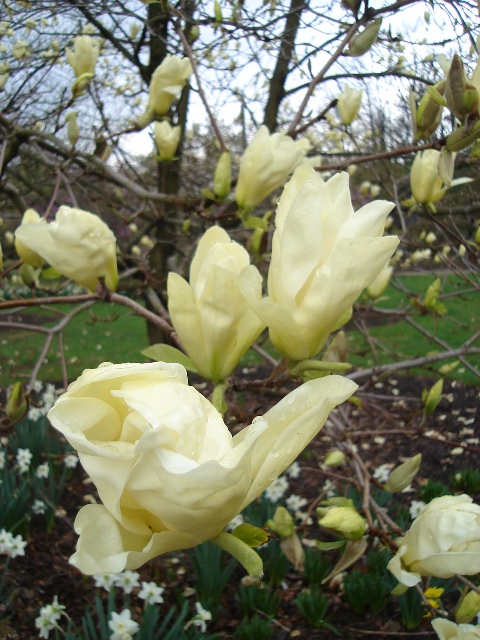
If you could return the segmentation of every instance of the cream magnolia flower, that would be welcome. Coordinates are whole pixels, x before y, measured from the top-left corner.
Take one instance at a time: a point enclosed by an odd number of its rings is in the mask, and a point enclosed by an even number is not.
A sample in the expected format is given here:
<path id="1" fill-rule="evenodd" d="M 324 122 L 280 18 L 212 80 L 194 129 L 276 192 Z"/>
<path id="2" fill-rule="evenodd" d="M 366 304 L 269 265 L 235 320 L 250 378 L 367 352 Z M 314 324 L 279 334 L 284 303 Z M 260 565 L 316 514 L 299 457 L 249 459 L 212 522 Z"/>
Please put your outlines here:
<path id="1" fill-rule="evenodd" d="M 68 48 L 65 51 L 68 64 L 71 66 L 77 78 L 88 74 L 90 78 L 93 77 L 97 60 L 99 55 L 99 46 L 98 41 L 88 35 L 83 35 L 75 37 L 73 50 Z"/>
<path id="2" fill-rule="evenodd" d="M 480 625 L 462 624 L 458 624 L 443 618 L 437 618 L 432 621 L 432 626 L 440 640 L 480 640 Z"/>
<path id="3" fill-rule="evenodd" d="M 21 225 L 22 226 L 16 229 L 14 242 L 16 251 L 19 256 L 25 263 L 30 265 L 35 268 L 43 266 L 45 262 L 44 258 L 40 256 L 37 252 L 31 249 L 18 238 L 24 232 L 20 232 L 21 227 L 32 224 L 40 224 L 47 225 L 46 221 L 33 209 L 27 209 L 22 218 Z"/>
<path id="4" fill-rule="evenodd" d="M 152 110 L 157 117 L 166 114 L 174 100 L 179 95 L 193 71 L 190 62 L 187 58 L 180 58 L 176 56 L 167 55 L 163 61 L 154 72 L 152 76 L 149 88 L 149 98 L 147 110 Z"/>
<path id="5" fill-rule="evenodd" d="M 107 288 L 113 290 L 117 287 L 118 278 L 116 258 L 116 238 L 109 228 L 98 216 L 83 210 L 62 206 L 58 210 L 55 221 L 47 224 L 43 221 L 23 224 L 17 229 L 15 235 L 17 252 L 20 256 L 19 245 L 38 255 L 60 273 L 82 286 L 94 290 L 98 284 L 98 279 L 103 276 Z"/>
<path id="6" fill-rule="evenodd" d="M 291 361 L 299 361 L 313 356 L 323 347 L 329 334 L 348 319 L 353 303 L 365 287 L 373 281 L 384 267 L 398 244 L 397 237 L 382 237 L 386 216 L 393 207 L 392 203 L 377 200 L 354 212 L 351 201 L 347 173 L 337 174 L 326 183 L 311 167 L 303 166 L 297 169 L 280 198 L 276 213 L 271 262 L 268 275 L 268 297 L 261 299 L 259 295 L 261 276 L 254 267 L 247 268 L 241 273 L 240 284 L 243 295 L 251 307 L 268 326 L 271 340 L 282 355 Z"/>
<path id="7" fill-rule="evenodd" d="M 346 86 L 343 92 L 338 96 L 337 103 L 337 109 L 342 122 L 344 125 L 348 125 L 352 123 L 354 119 L 358 116 L 358 112 L 360 108 L 362 99 L 362 90 L 354 90 L 351 86 Z"/>
<path id="8" fill-rule="evenodd" d="M 396 541 L 399 546 L 397 553 L 388 564 L 388 568 L 400 582 L 407 586 L 413 586 L 421 581 L 421 576 L 433 576 L 441 578 L 448 578 L 458 573 L 464 575 L 472 575 L 480 572 L 480 506 L 472 503 L 472 498 L 466 495 L 445 496 L 432 500 L 415 520 L 405 536 Z"/>
<path id="9" fill-rule="evenodd" d="M 278 133 L 270 134 L 267 126 L 261 126 L 246 149 L 240 161 L 239 173 L 235 196 L 238 206 L 244 210 L 251 211 L 265 198 L 278 188 L 284 185 L 291 173 L 305 160 L 305 156 L 310 147 L 309 141 L 305 139 L 296 142 L 284 133 Z"/>
<path id="10" fill-rule="evenodd" d="M 181 126 L 176 126 L 172 127 L 165 119 L 164 121 L 155 123 L 154 128 L 154 137 L 159 156 L 159 160 L 164 161 L 168 161 L 174 158 L 181 136 Z"/>
<path id="11" fill-rule="evenodd" d="M 416 155 L 410 171 L 410 184 L 413 197 L 418 204 L 433 204 L 440 200 L 444 195 L 447 189 L 440 175 L 438 167 L 440 152 L 433 149 L 428 149 L 422 152 L 418 152 Z"/>
<path id="12" fill-rule="evenodd" d="M 219 227 L 211 227 L 201 239 L 190 267 L 190 285 L 176 273 L 169 273 L 167 282 L 169 311 L 173 325 L 190 357 L 201 375 L 212 380 L 223 380 L 231 374 L 240 359 L 265 327 L 264 323 L 249 309 L 238 287 L 238 280 L 240 272 L 251 263 L 246 250 L 238 244 L 231 241 L 227 233 Z M 261 288 L 256 293 L 261 296 Z"/>
<path id="13" fill-rule="evenodd" d="M 194 546 L 218 535 L 229 522 L 287 468 L 321 428 L 332 408 L 350 396 L 357 387 L 353 382 L 338 376 L 331 376 L 306 383 L 288 395 L 262 417 L 255 418 L 251 425 L 233 437 L 212 404 L 192 387 L 188 386 L 186 373 L 181 365 L 160 363 L 102 365 L 98 369 L 85 371 L 48 413 L 50 421 L 78 451 L 83 466 L 96 485 L 103 504 L 83 506 L 76 519 L 75 527 L 80 536 L 72 563 L 85 573 L 92 574 L 135 569 L 150 559 L 164 553 Z"/>

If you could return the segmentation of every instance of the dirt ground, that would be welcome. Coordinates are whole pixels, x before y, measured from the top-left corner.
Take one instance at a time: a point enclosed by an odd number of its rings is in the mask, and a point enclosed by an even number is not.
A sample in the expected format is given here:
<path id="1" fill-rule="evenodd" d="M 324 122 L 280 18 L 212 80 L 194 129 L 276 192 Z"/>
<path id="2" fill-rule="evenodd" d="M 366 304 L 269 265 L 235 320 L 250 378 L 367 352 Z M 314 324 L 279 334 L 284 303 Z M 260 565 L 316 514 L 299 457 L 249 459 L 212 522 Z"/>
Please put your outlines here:
<path id="1" fill-rule="evenodd" d="M 349 436 L 371 472 L 381 464 L 394 463 L 416 453 L 422 453 L 423 461 L 414 486 L 425 484 L 428 478 L 448 483 L 455 471 L 467 468 L 478 468 L 480 449 L 480 387 L 469 387 L 457 382 L 445 382 L 443 399 L 437 410 L 422 423 L 420 396 L 423 388 L 430 387 L 433 380 L 398 377 L 372 387 L 361 394 L 362 408 L 351 408 L 349 418 L 352 430 Z M 54 529 L 48 534 L 41 520 L 33 521 L 26 555 L 13 560 L 5 588 L 11 595 L 9 605 L 0 612 L 0 639 L 27 640 L 38 637 L 33 624 L 41 606 L 51 602 L 56 594 L 71 618 L 78 623 L 87 605 L 92 603 L 96 591 L 91 579 L 86 578 L 67 563 L 74 550 L 77 538 L 71 526 L 78 510 L 85 502 L 85 495 L 94 492 L 93 485 L 85 483 L 83 471 L 78 467 L 63 496 L 62 505 L 66 515 L 57 519 Z M 331 601 L 332 622 L 345 640 L 364 638 L 386 639 L 407 637 L 413 640 L 435 636 L 427 619 L 415 632 L 406 632 L 400 622 L 400 615 L 393 602 L 377 616 L 355 614 L 335 590 L 327 592 Z M 293 602 L 304 584 L 301 575 L 292 568 L 286 575 L 286 589 L 278 589 L 281 602 L 277 618 L 273 621 L 275 640 L 297 637 L 311 640 L 339 637 L 324 629 L 314 629 L 304 620 Z M 298 494 L 314 502 L 328 476 L 320 469 L 319 462 L 333 444 L 323 430 L 298 461 L 302 469 L 300 477 L 291 482 L 290 492 Z M 153 560 L 140 570 L 142 580 L 167 581 L 165 612 L 176 587 L 195 587 L 188 562 L 180 556 L 180 562 L 186 562 L 185 572 L 176 572 L 172 582 L 171 558 L 163 557 Z M 223 638 L 231 638 L 240 619 L 234 596 L 244 572 L 238 566 L 225 590 L 219 614 L 209 627 L 209 632 L 218 632 Z M 274 395 L 270 392 L 260 408 L 257 393 L 252 394 L 251 399 L 247 390 L 238 416 L 247 421 L 252 415 L 265 412 L 265 405 L 274 403 Z M 417 493 L 401 494 L 406 506 Z M 309 530 L 299 534 L 312 535 Z"/>

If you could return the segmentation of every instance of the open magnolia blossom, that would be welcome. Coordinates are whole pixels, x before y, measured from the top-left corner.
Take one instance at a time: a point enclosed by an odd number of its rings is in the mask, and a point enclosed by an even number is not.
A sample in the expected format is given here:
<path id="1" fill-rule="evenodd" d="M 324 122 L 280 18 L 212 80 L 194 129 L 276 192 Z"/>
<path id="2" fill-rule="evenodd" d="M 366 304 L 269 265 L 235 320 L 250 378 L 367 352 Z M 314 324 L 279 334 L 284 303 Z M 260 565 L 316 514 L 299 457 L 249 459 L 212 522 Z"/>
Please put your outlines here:
<path id="1" fill-rule="evenodd" d="M 98 41 L 88 35 L 81 35 L 74 38 L 74 46 L 73 50 L 68 48 L 65 50 L 67 61 L 72 68 L 77 78 L 88 74 L 91 78 L 94 74 L 95 68 L 99 54 L 99 46 Z"/>
<path id="2" fill-rule="evenodd" d="M 433 499 L 415 520 L 404 538 L 395 541 L 399 546 L 397 553 L 389 562 L 388 568 L 401 583 L 409 587 L 421 582 L 421 576 L 431 576 L 448 579 L 456 574 L 473 575 L 480 572 L 480 506 L 472 503 L 472 498 L 466 495 L 459 496 L 445 496 Z"/>
<path id="3" fill-rule="evenodd" d="M 394 204 L 378 200 L 370 203 L 355 212 L 352 206 L 347 173 L 337 174 L 325 183 L 313 168 L 301 165 L 295 172 L 280 198 L 276 213 L 271 262 L 268 274 L 268 297 L 262 299 L 259 295 L 261 276 L 253 265 L 242 271 L 239 284 L 246 301 L 267 326 L 273 344 L 287 360 L 294 362 L 312 357 L 323 347 L 330 333 L 349 319 L 353 303 L 360 294 L 382 271 L 398 244 L 398 237 L 382 237 L 386 218 Z"/>
<path id="4" fill-rule="evenodd" d="M 276 189 L 283 186 L 296 167 L 305 161 L 305 156 L 311 146 L 308 140 L 304 139 L 295 141 L 284 133 L 278 133 L 270 134 L 267 126 L 262 126 L 257 132 L 240 159 L 239 173 L 235 195 L 235 199 L 239 207 L 246 211 L 251 211 Z"/>
<path id="5" fill-rule="evenodd" d="M 443 618 L 437 618 L 432 621 L 432 626 L 440 640 L 480 640 L 480 625 L 462 624 L 458 624 Z"/>
<path id="6" fill-rule="evenodd" d="M 24 223 L 15 231 L 16 248 L 21 258 L 25 259 L 18 247 L 25 247 L 50 265 L 61 274 L 71 279 L 78 284 L 94 291 L 97 286 L 100 277 L 104 278 L 106 287 L 112 290 L 116 289 L 118 278 L 116 256 L 116 240 L 112 231 L 98 216 L 86 211 L 62 205 L 57 212 L 55 221 L 47 224 L 43 221 Z"/>
<path id="7" fill-rule="evenodd" d="M 78 451 L 81 463 L 95 484 L 103 504 L 87 505 L 80 510 L 75 522 L 75 529 L 80 535 L 76 552 L 70 561 L 86 574 L 113 572 L 137 568 L 150 559 L 164 553 L 195 546 L 218 535 L 242 509 L 263 492 L 295 459 L 322 427 L 330 411 L 354 392 L 356 384 L 340 376 L 331 376 L 306 383 L 289 394 L 263 416 L 255 418 L 251 425 L 232 437 L 221 416 L 209 401 L 188 384 L 185 368 L 180 365 L 160 363 L 104 365 L 94 370 L 86 370 L 50 410 L 49 417 L 52 423 Z"/>
<path id="8" fill-rule="evenodd" d="M 179 275 L 170 271 L 167 282 L 168 305 L 172 323 L 197 370 L 203 377 L 218 381 L 223 380 L 231 374 L 242 356 L 266 326 L 246 304 L 238 286 L 239 273 L 250 264 L 249 254 L 244 248 L 231 240 L 226 232 L 219 227 L 211 227 L 201 238 L 190 268 L 190 284 Z M 256 294 L 261 295 L 261 288 Z"/>

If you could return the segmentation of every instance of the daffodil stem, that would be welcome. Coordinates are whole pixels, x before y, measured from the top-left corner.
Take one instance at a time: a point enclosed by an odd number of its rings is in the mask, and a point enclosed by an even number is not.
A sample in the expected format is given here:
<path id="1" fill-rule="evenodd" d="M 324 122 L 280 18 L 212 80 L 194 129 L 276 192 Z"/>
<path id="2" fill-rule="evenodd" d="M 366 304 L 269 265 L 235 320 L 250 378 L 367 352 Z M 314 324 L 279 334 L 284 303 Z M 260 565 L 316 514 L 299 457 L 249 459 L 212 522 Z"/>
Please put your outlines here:
<path id="1" fill-rule="evenodd" d="M 251 547 L 240 539 L 230 533 L 222 532 L 209 541 L 229 553 L 238 560 L 249 574 L 254 577 L 259 578 L 263 575 L 263 561 L 257 552 Z"/>

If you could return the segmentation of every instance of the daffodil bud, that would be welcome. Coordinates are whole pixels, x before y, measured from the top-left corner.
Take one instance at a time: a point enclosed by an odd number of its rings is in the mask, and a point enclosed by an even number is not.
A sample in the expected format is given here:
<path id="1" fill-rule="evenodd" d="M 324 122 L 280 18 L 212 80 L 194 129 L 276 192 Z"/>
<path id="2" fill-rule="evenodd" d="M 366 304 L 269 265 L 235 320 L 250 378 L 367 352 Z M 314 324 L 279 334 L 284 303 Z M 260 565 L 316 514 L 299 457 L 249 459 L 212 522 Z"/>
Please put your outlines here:
<path id="1" fill-rule="evenodd" d="M 367 528 L 367 524 L 364 518 L 352 507 L 345 507 L 339 506 L 328 509 L 327 513 L 321 517 L 318 522 L 319 526 L 336 536 L 342 538 L 349 540 L 355 540 L 361 538 L 364 534 Z"/>
<path id="2" fill-rule="evenodd" d="M 213 191 L 216 196 L 221 199 L 225 198 L 230 193 L 231 187 L 231 155 L 230 151 L 224 151 L 221 155 L 216 167 L 213 182 Z"/>
<path id="3" fill-rule="evenodd" d="M 67 127 L 67 133 L 70 144 L 74 147 L 79 137 L 80 132 L 76 115 L 77 115 L 75 111 L 70 111 L 67 115 L 65 119 L 68 124 Z"/>
<path id="4" fill-rule="evenodd" d="M 180 126 L 171 126 L 168 121 L 164 120 L 164 121 L 155 123 L 154 130 L 154 136 L 155 142 L 158 152 L 158 160 L 161 162 L 167 162 L 174 159 L 180 139 L 182 130 Z"/>
<path id="5" fill-rule="evenodd" d="M 367 25 L 363 31 L 355 35 L 350 42 L 347 54 L 354 57 L 358 57 L 364 54 L 372 47 L 375 42 L 382 23 L 382 18 L 378 18 Z"/>
<path id="6" fill-rule="evenodd" d="M 285 538 L 292 535 L 294 531 L 294 519 L 285 507 L 279 505 L 276 509 L 273 519 L 269 519 L 267 522 L 267 527 L 272 531 L 280 536 L 280 537 Z"/>
<path id="7" fill-rule="evenodd" d="M 422 400 L 424 404 L 424 410 L 427 415 L 432 414 L 440 402 L 442 398 L 443 383 L 443 379 L 439 379 L 429 390 L 424 389 L 422 393 Z"/>
<path id="8" fill-rule="evenodd" d="M 457 623 L 469 623 L 480 611 L 480 594 L 474 591 L 470 591 L 462 598 L 457 608 L 455 615 L 455 619 Z"/>
<path id="9" fill-rule="evenodd" d="M 374 299 L 380 297 L 384 293 L 387 288 L 393 273 L 393 267 L 389 265 L 386 265 L 373 282 L 366 289 L 369 296 Z"/>
<path id="10" fill-rule="evenodd" d="M 18 421 L 24 416 L 28 408 L 28 405 L 25 393 L 21 382 L 15 383 L 6 403 L 5 412 L 8 418 L 13 421 Z"/>
<path id="11" fill-rule="evenodd" d="M 384 488 L 388 492 L 393 493 L 400 492 L 409 486 L 419 470 L 422 458 L 422 454 L 416 454 L 416 455 L 408 459 L 393 470 L 390 474 Z"/>
<path id="12" fill-rule="evenodd" d="M 469 109 L 465 106 L 464 99 L 464 94 L 467 89 L 467 80 L 462 59 L 456 53 L 452 59 L 447 78 L 447 82 L 445 88 L 445 97 L 447 101 L 448 107 L 452 114 L 462 122 L 469 113 Z"/>
<path id="13" fill-rule="evenodd" d="M 343 92 L 337 97 L 337 109 L 343 125 L 350 125 L 357 116 L 361 105 L 362 95 L 362 90 L 354 90 L 351 86 L 346 86 Z"/>
<path id="14" fill-rule="evenodd" d="M 346 458 L 344 453 L 338 449 L 334 449 L 326 454 L 323 464 L 328 467 L 335 467 L 340 466 L 344 462 Z"/>

